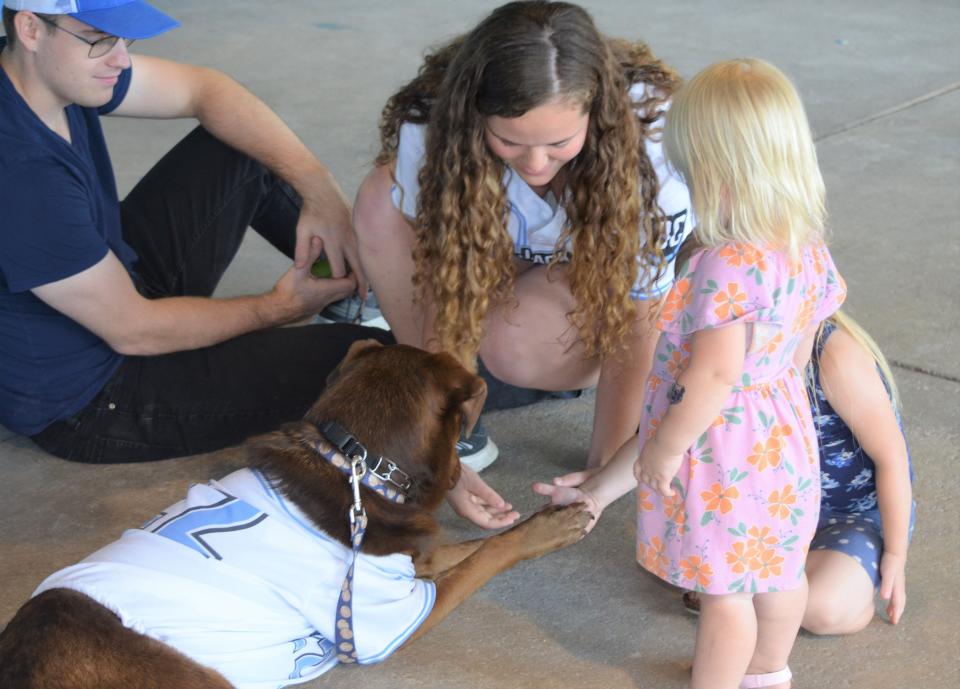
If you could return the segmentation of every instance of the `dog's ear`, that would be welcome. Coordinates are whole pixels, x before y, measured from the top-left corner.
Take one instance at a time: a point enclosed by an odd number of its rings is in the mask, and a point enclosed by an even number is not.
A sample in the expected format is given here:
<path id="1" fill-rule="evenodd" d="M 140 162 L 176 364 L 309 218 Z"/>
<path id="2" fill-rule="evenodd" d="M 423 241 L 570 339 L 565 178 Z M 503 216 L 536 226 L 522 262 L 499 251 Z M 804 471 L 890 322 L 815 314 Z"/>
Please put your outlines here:
<path id="1" fill-rule="evenodd" d="M 468 394 L 467 398 L 461 403 L 461 407 L 465 437 L 470 435 L 480 416 L 487 394 L 487 386 L 485 382 L 481 377 L 469 373 L 469 378 L 465 386 Z"/>
<path id="2" fill-rule="evenodd" d="M 481 377 L 466 369 L 458 359 L 448 352 L 437 352 L 432 355 L 432 365 L 435 371 L 444 371 L 442 389 L 446 389 L 448 408 L 452 408 L 455 404 L 459 405 L 464 434 L 469 436 L 478 420 L 487 396 L 487 385 Z"/>
<path id="3" fill-rule="evenodd" d="M 365 339 L 353 342 L 342 360 L 327 377 L 327 386 L 332 385 L 340 376 L 344 368 L 354 359 L 363 352 L 373 348 L 383 347 L 383 345 L 375 339 Z"/>
<path id="4" fill-rule="evenodd" d="M 370 338 L 371 339 L 358 340 L 351 344 L 344 358 L 344 362 L 347 362 L 356 356 L 361 352 L 371 348 L 376 348 L 384 346 L 381 343 L 374 339 Z"/>

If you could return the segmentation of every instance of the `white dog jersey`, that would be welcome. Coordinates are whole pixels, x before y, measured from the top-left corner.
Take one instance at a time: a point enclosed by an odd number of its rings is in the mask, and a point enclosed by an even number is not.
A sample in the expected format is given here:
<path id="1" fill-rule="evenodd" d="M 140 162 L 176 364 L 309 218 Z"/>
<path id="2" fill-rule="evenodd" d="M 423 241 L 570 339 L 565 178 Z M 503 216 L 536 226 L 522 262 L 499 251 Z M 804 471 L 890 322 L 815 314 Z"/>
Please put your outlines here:
<path id="1" fill-rule="evenodd" d="M 536 263 L 548 263 L 557 249 L 556 243 L 567 222 L 566 212 L 550 192 L 545 199 L 533 191 L 519 175 L 507 166 L 504 177 L 509 213 L 507 229 L 514 244 L 514 252 L 518 258 Z M 664 154 L 661 138 L 645 140 L 645 149 L 659 180 L 658 204 L 666 219 L 663 249 L 669 264 L 657 283 L 644 290 L 651 277 L 644 273 L 646 247 L 641 247 L 638 257 L 639 275 L 630 293 L 633 299 L 655 298 L 667 291 L 673 282 L 675 257 L 680 246 L 695 224 L 689 191 L 677 172 L 669 166 Z M 400 130 L 395 173 L 396 184 L 392 188 L 392 202 L 405 216 L 416 217 L 417 201 L 420 190 L 418 176 L 425 157 L 425 125 L 404 123 Z M 644 84 L 635 84 L 630 91 L 634 100 L 643 100 L 646 88 Z M 660 129 L 664 126 L 664 112 L 651 128 Z"/>
<path id="2" fill-rule="evenodd" d="M 297 507 L 285 499 L 258 471 L 243 469 L 217 482 L 190 487 L 186 499 L 172 506 L 140 528 L 128 530 L 117 541 L 47 578 L 33 595 L 52 588 L 70 588 L 86 594 L 118 615 L 125 626 L 168 644 L 202 664 L 217 670 L 239 689 L 271 689 L 312 680 L 338 663 L 333 645 L 336 605 L 353 552 L 313 526 Z M 353 625 L 360 664 L 382 662 L 422 624 L 436 601 L 434 583 L 416 578 L 411 557 L 400 554 L 376 557 L 359 554 L 354 577 Z"/>

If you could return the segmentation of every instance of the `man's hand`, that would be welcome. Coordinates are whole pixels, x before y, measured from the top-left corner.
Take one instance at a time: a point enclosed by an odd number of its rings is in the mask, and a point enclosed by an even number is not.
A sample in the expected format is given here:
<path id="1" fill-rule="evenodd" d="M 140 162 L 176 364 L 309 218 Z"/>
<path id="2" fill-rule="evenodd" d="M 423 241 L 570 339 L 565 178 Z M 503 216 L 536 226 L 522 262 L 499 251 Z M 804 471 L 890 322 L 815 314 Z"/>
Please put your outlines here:
<path id="1" fill-rule="evenodd" d="M 315 184 L 312 195 L 304 195 L 296 232 L 295 266 L 299 268 L 310 267 L 323 251 L 328 258 L 333 278 L 342 278 L 352 271 L 360 296 L 365 299 L 367 284 L 360 263 L 356 237 L 351 224 L 351 209 L 349 203 L 332 176 L 325 172 Z"/>
<path id="2" fill-rule="evenodd" d="M 463 465 L 460 478 L 455 487 L 448 493 L 447 498 L 453 510 L 460 516 L 479 526 L 490 529 L 495 529 L 510 525 L 519 518 L 519 513 L 512 509 L 512 505 L 508 503 L 484 482 L 475 471 Z"/>
<path id="3" fill-rule="evenodd" d="M 310 272 L 310 263 L 303 268 L 291 267 L 278 281 L 272 291 L 272 296 L 277 300 L 279 313 L 289 314 L 288 320 L 295 320 L 311 314 L 318 313 L 329 304 L 347 297 L 355 291 L 356 283 L 353 274 L 348 277 L 320 279 L 314 278 Z"/>

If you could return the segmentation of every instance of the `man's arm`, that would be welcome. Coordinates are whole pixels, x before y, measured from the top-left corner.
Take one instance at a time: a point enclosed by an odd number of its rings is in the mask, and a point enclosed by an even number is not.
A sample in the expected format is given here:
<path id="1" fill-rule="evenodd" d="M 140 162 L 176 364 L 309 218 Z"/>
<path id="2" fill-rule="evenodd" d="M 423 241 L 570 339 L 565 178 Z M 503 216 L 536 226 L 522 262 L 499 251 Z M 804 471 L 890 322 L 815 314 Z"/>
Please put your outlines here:
<path id="1" fill-rule="evenodd" d="M 349 295 L 353 289 L 354 282 L 348 278 L 317 280 L 311 277 L 308 270 L 291 268 L 270 292 L 258 296 L 218 299 L 195 297 L 175 297 L 151 300 L 143 297 L 137 292 L 126 270 L 113 253 L 109 251 L 103 259 L 88 269 L 64 279 L 34 288 L 32 292 L 50 306 L 76 321 L 106 341 L 115 351 L 130 355 L 153 355 L 209 346 L 248 332 L 285 323 L 319 311 L 329 303 Z"/>
<path id="2" fill-rule="evenodd" d="M 122 116 L 150 118 L 196 118 L 215 137 L 261 162 L 296 189 L 303 201 L 297 232 L 295 264 L 299 269 L 310 265 L 324 249 L 335 277 L 344 277 L 348 262 L 362 291 L 367 283 L 361 270 L 355 237 L 352 230 L 350 205 L 333 176 L 271 109 L 236 81 L 216 70 L 177 63 L 153 57 L 138 55 L 131 57 L 133 64 L 132 78 L 126 98 L 111 114 Z"/>

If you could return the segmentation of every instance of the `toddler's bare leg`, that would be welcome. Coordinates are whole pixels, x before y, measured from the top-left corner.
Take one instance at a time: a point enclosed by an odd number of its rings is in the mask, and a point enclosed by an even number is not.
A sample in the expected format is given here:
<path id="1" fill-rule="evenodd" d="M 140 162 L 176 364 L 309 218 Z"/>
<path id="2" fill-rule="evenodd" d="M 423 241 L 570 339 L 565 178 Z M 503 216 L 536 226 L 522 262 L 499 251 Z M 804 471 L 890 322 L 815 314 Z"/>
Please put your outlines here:
<path id="1" fill-rule="evenodd" d="M 737 689 L 754 653 L 757 635 L 757 616 L 749 594 L 710 595 L 700 593 L 701 611 L 696 640 L 691 689 Z"/>
<path id="2" fill-rule="evenodd" d="M 757 622 L 757 637 L 756 648 L 747 670 L 748 674 L 762 674 L 780 671 L 787 666 L 790 654 L 797 635 L 807 602 L 807 584 L 805 576 L 801 586 L 793 590 L 755 595 L 753 600 Z M 792 684 L 788 681 L 773 685 L 768 689 L 788 689 Z"/>

